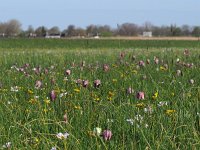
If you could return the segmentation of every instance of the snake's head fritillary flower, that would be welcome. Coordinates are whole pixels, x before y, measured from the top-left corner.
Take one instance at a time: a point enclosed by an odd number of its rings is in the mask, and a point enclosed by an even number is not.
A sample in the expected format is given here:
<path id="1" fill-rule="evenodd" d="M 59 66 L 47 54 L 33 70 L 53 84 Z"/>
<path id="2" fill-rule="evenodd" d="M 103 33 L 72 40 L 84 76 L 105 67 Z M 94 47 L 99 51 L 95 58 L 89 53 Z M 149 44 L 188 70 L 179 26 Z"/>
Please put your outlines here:
<path id="1" fill-rule="evenodd" d="M 71 70 L 67 69 L 65 73 L 67 74 L 65 75 L 70 75 L 71 74 Z"/>
<path id="2" fill-rule="evenodd" d="M 112 135 L 112 134 L 111 130 L 104 130 L 102 135 L 104 140 L 108 141 L 109 140 L 111 139 Z"/>
<path id="3" fill-rule="evenodd" d="M 148 64 L 150 64 L 150 59 L 147 59 L 146 62 Z"/>
<path id="4" fill-rule="evenodd" d="M 81 62 L 81 67 L 85 67 L 86 66 L 86 62 L 84 61 Z"/>
<path id="5" fill-rule="evenodd" d="M 55 78 L 51 78 L 51 84 L 54 84 L 52 85 L 56 84 L 56 82 Z"/>
<path id="6" fill-rule="evenodd" d="M 191 79 L 189 80 L 190 84 L 194 84 L 195 80 L 194 82 L 194 79 Z"/>
<path id="7" fill-rule="evenodd" d="M 132 57 L 132 61 L 135 61 L 136 60 L 136 56 L 134 54 Z"/>
<path id="8" fill-rule="evenodd" d="M 126 90 L 127 94 L 131 94 L 134 93 L 134 90 L 130 87 Z"/>
<path id="9" fill-rule="evenodd" d="M 75 81 L 77 85 L 81 85 L 83 82 L 83 80 L 79 79 L 78 79 Z"/>
<path id="10" fill-rule="evenodd" d="M 187 49 L 184 50 L 184 55 L 187 56 L 189 56 L 189 50 Z"/>
<path id="11" fill-rule="evenodd" d="M 97 88 L 101 85 L 101 81 L 98 79 L 94 81 L 94 87 Z"/>
<path id="12" fill-rule="evenodd" d="M 57 150 L 56 147 L 52 147 L 51 150 Z"/>
<path id="13" fill-rule="evenodd" d="M 87 80 L 83 80 L 82 83 L 83 88 L 84 87 L 88 87 L 89 83 L 89 81 Z"/>
<path id="14" fill-rule="evenodd" d="M 109 65 L 108 64 L 104 64 L 103 66 L 103 70 L 106 72 L 109 71 Z"/>
<path id="15" fill-rule="evenodd" d="M 35 88 L 38 89 L 42 87 L 42 82 L 39 80 L 38 79 L 35 83 Z"/>
<path id="16" fill-rule="evenodd" d="M 143 100 L 145 95 L 144 92 L 140 91 L 139 93 L 138 91 L 136 95 L 137 99 L 142 100 Z"/>
<path id="17" fill-rule="evenodd" d="M 66 112 L 63 117 L 64 122 L 67 123 L 68 123 L 68 119 L 67 114 Z"/>
<path id="18" fill-rule="evenodd" d="M 120 57 L 121 59 L 125 57 L 125 52 L 121 52 L 120 55 Z"/>
<path id="19" fill-rule="evenodd" d="M 181 76 L 182 74 L 181 70 L 177 70 L 176 73 L 177 76 Z"/>
<path id="20" fill-rule="evenodd" d="M 145 65 L 144 61 L 140 60 L 138 63 L 138 64 L 140 67 L 144 67 Z"/>
<path id="21" fill-rule="evenodd" d="M 49 72 L 47 68 L 45 68 L 44 71 L 45 74 L 49 74 L 47 73 Z"/>
<path id="22" fill-rule="evenodd" d="M 55 90 L 52 90 L 50 93 L 50 98 L 53 102 L 56 98 L 56 94 Z"/>
<path id="23" fill-rule="evenodd" d="M 157 58 L 155 58 L 154 61 L 155 64 L 159 64 L 159 59 Z"/>

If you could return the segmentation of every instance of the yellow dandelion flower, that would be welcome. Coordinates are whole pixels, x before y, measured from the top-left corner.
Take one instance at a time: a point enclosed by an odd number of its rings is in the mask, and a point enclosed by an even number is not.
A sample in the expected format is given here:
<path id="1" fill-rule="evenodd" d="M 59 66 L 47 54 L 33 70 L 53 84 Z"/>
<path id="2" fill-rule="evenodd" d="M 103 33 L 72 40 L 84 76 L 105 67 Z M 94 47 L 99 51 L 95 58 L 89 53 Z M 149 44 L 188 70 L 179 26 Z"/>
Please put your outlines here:
<path id="1" fill-rule="evenodd" d="M 136 107 L 141 108 L 142 108 L 146 105 L 143 103 L 138 103 L 137 105 L 136 103 Z"/>
<path id="2" fill-rule="evenodd" d="M 116 64 L 112 64 L 112 67 L 117 67 L 117 65 Z"/>
<path id="3" fill-rule="evenodd" d="M 158 95 L 158 91 L 154 93 L 152 97 L 153 100 L 157 99 Z"/>
<path id="4" fill-rule="evenodd" d="M 117 79 L 112 79 L 112 82 L 117 82 Z"/>
<path id="5" fill-rule="evenodd" d="M 80 110 L 81 108 L 81 106 L 74 106 L 75 109 Z"/>
<path id="6" fill-rule="evenodd" d="M 99 97 L 95 97 L 94 100 L 96 101 L 100 101 L 100 98 Z"/>
<path id="7" fill-rule="evenodd" d="M 132 73 L 137 74 L 138 73 L 137 70 L 132 70 Z"/>
<path id="8" fill-rule="evenodd" d="M 28 92 L 28 94 L 33 94 L 34 92 L 33 91 L 29 89 Z"/>
<path id="9" fill-rule="evenodd" d="M 171 115 L 177 111 L 175 110 L 166 110 L 166 114 L 169 115 Z"/>
<path id="10" fill-rule="evenodd" d="M 45 113 L 49 112 L 48 111 L 48 109 L 44 108 L 43 111 Z"/>
<path id="11" fill-rule="evenodd" d="M 93 131 L 88 131 L 88 135 L 92 137 L 95 137 L 95 133 L 94 135 Z"/>
<path id="12" fill-rule="evenodd" d="M 30 98 L 29 103 L 34 104 L 36 104 L 38 102 L 37 99 L 31 99 Z"/>
<path id="13" fill-rule="evenodd" d="M 167 68 L 162 66 L 160 66 L 160 70 L 165 71 L 167 70 Z"/>
<path id="14" fill-rule="evenodd" d="M 189 98 L 193 95 L 191 93 L 187 93 L 187 95 Z"/>
<path id="15" fill-rule="evenodd" d="M 114 92 L 109 91 L 108 96 L 109 94 L 109 98 L 110 97 L 114 96 Z"/>
<path id="16" fill-rule="evenodd" d="M 50 100 L 49 99 L 45 99 L 44 102 L 44 103 L 48 105 L 49 103 L 50 105 Z"/>
<path id="17" fill-rule="evenodd" d="M 125 75 L 123 74 L 121 74 L 121 78 L 125 77 Z"/>
<path id="18" fill-rule="evenodd" d="M 112 99 L 112 97 L 107 97 L 107 100 L 111 101 Z"/>
<path id="19" fill-rule="evenodd" d="M 26 113 L 30 113 L 30 110 L 28 109 L 25 110 Z"/>
<path id="20" fill-rule="evenodd" d="M 73 92 L 75 92 L 79 93 L 80 91 L 81 90 L 77 88 L 73 90 L 75 91 Z"/>
<path id="21" fill-rule="evenodd" d="M 170 94 L 173 96 L 175 96 L 175 93 L 173 92 Z"/>

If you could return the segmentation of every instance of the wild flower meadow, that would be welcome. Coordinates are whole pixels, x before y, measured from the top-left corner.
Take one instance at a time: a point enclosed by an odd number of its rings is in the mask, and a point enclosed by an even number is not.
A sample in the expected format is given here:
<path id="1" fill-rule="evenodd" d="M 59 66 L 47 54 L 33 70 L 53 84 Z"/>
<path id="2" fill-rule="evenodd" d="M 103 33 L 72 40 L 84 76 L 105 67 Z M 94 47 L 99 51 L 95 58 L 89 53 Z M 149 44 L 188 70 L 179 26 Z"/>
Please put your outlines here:
<path id="1" fill-rule="evenodd" d="M 25 51 L 7 51 L 1 52 L 0 61 L 0 149 L 47 149 L 52 150 L 75 149 L 147 149 L 200 149 L 200 51 L 183 49 L 176 50 L 168 48 L 169 49 L 152 49 L 144 50 L 140 49 L 110 50 L 87 50 L 65 51 L 61 50 Z"/>

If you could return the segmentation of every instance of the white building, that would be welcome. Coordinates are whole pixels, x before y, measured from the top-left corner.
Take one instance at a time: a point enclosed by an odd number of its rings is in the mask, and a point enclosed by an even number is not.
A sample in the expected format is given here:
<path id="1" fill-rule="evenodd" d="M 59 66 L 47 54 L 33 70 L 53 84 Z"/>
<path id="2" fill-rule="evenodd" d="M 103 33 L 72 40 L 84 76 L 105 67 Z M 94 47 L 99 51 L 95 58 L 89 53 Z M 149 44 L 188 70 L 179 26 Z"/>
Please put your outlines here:
<path id="1" fill-rule="evenodd" d="M 152 32 L 148 31 L 150 32 L 143 32 L 143 37 L 152 37 Z"/>

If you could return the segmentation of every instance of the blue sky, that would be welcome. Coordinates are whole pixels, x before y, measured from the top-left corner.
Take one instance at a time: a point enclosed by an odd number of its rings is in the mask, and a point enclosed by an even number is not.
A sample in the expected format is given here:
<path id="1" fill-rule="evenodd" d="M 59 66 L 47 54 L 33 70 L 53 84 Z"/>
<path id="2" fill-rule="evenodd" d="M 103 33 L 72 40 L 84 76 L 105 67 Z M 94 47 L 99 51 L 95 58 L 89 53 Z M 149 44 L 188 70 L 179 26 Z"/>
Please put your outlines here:
<path id="1" fill-rule="evenodd" d="M 184 24 L 193 25 L 200 25 L 200 1 L 196 0 L 0 0 L 0 22 L 5 22 L 11 19 L 15 19 L 19 20 L 22 24 L 23 29 L 27 29 L 28 26 L 31 25 L 35 28 L 39 26 L 43 25 L 49 28 L 57 25 L 61 29 L 66 29 L 68 25 L 73 24 L 78 27 L 82 27 L 84 28 L 88 25 L 93 24 L 102 25 L 107 24 L 115 28 L 117 24 L 121 24 L 127 22 L 135 23 L 141 25 L 147 21 L 159 26 L 164 25 L 176 24 L 180 26 Z"/>

